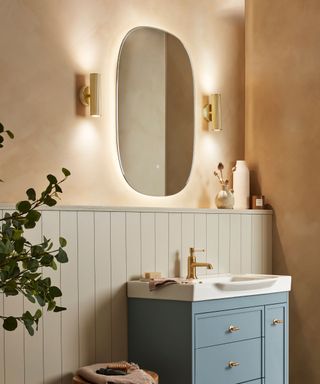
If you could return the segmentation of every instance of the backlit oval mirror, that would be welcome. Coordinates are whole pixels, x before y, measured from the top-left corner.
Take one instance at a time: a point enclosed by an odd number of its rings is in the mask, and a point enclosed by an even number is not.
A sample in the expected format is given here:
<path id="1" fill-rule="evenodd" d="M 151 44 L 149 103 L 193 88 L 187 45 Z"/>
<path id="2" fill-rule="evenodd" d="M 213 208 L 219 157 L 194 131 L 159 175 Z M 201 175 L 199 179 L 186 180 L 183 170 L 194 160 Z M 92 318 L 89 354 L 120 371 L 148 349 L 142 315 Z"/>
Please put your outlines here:
<path id="1" fill-rule="evenodd" d="M 188 55 L 182 43 L 174 36 L 161 30 L 147 27 L 141 27 L 130 31 L 124 39 L 119 55 L 117 76 L 117 119 L 118 125 L 117 133 L 119 158 L 123 174 L 129 185 L 139 192 L 147 195 L 158 196 L 173 195 L 182 190 L 188 181 L 192 165 L 194 134 L 194 102 L 192 69 Z"/>

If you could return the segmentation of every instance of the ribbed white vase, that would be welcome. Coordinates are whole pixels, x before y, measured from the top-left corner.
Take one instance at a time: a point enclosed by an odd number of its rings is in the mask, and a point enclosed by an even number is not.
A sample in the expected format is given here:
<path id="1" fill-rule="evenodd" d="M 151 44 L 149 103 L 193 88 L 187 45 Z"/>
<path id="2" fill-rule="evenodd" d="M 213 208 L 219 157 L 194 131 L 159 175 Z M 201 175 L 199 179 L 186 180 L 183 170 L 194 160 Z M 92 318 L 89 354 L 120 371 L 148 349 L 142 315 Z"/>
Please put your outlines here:
<path id="1" fill-rule="evenodd" d="M 233 182 L 234 198 L 235 202 L 234 205 L 234 209 L 249 209 L 250 189 L 250 178 L 248 166 L 244 160 L 237 160 L 236 163 L 235 169 L 233 173 Z"/>

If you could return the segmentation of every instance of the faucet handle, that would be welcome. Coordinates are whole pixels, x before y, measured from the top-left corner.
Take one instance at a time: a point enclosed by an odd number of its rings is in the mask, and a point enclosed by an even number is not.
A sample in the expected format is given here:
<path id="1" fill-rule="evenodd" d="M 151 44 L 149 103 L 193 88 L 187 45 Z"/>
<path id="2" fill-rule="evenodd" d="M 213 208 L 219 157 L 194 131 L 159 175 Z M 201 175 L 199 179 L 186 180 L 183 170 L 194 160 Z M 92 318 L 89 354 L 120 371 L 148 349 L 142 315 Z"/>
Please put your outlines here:
<path id="1" fill-rule="evenodd" d="M 192 256 L 195 254 L 193 253 L 200 252 L 205 252 L 205 249 L 196 249 L 193 247 L 191 247 L 189 248 L 190 252 L 190 256 Z"/>

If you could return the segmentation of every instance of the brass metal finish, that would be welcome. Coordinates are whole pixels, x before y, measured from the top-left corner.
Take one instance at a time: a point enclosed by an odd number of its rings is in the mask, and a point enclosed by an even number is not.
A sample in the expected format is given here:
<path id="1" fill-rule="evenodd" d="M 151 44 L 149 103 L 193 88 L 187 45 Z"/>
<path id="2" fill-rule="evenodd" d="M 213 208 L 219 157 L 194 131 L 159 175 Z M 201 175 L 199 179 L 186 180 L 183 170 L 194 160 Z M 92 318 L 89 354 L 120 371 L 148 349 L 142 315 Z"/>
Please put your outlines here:
<path id="1" fill-rule="evenodd" d="M 101 116 L 100 109 L 100 74 L 96 73 L 90 73 L 90 86 L 83 86 L 80 90 L 79 96 L 81 103 L 85 106 L 90 106 L 90 116 L 99 117 Z"/>
<path id="2" fill-rule="evenodd" d="M 219 94 L 211 94 L 209 97 L 209 102 L 203 108 L 203 115 L 204 119 L 208 121 L 209 125 L 209 130 L 212 131 L 218 131 L 222 130 L 221 125 L 221 95 Z"/>
<path id="3" fill-rule="evenodd" d="M 229 332 L 231 333 L 239 331 L 241 329 L 239 327 L 232 325 L 230 325 L 228 329 Z"/>
<path id="4" fill-rule="evenodd" d="M 231 368 L 236 367 L 240 365 L 240 363 L 239 362 L 229 361 L 228 365 L 230 369 Z"/>
<path id="5" fill-rule="evenodd" d="M 192 247 L 190 249 L 190 254 L 188 257 L 188 272 L 187 279 L 197 279 L 196 272 L 196 268 L 199 267 L 205 267 L 208 269 L 213 269 L 213 268 L 212 264 L 208 263 L 198 262 L 196 260 L 196 256 L 193 254 L 196 252 L 203 252 L 206 250 L 202 249 L 197 250 Z"/>
<path id="6" fill-rule="evenodd" d="M 81 103 L 85 106 L 89 106 L 90 104 L 90 90 L 89 86 L 83 86 L 80 90 L 79 95 Z"/>
<path id="7" fill-rule="evenodd" d="M 272 324 L 275 325 L 282 324 L 285 322 L 283 320 L 277 319 L 273 319 Z"/>

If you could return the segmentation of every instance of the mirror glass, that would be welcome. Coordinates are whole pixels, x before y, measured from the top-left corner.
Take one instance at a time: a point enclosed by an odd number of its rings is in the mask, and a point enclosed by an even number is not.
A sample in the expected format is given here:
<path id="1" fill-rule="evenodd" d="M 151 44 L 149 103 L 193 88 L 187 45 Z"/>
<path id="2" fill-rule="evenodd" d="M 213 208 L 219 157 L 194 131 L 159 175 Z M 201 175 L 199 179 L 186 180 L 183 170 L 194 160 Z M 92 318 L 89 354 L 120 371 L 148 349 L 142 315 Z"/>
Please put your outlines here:
<path id="1" fill-rule="evenodd" d="M 181 41 L 174 36 L 164 31 L 147 27 L 141 27 L 130 31 L 123 41 L 118 60 L 117 96 L 117 118 L 118 126 L 117 133 L 119 158 L 123 174 L 128 183 L 137 191 L 146 195 L 159 196 L 173 195 L 182 190 L 188 181 L 192 165 L 194 134 L 194 102 L 192 69 L 189 57 Z"/>

